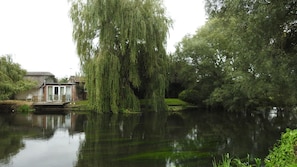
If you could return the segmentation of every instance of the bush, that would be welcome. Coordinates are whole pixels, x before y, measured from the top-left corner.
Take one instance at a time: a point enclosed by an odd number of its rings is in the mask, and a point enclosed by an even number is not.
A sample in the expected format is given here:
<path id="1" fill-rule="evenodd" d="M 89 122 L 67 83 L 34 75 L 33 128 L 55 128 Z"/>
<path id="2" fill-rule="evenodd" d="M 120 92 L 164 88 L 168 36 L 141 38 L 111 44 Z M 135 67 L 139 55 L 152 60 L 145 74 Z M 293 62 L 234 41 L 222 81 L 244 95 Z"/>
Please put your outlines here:
<path id="1" fill-rule="evenodd" d="M 287 129 L 285 133 L 282 134 L 281 140 L 279 140 L 266 158 L 265 161 L 266 166 L 269 167 L 284 167 L 282 166 L 290 167 L 297 166 L 296 156 L 297 138 L 297 129 L 295 130 L 293 130 Z"/>
<path id="2" fill-rule="evenodd" d="M 297 165 L 297 129 L 293 130 L 287 129 L 285 133 L 283 133 L 280 140 L 275 144 L 274 148 L 270 151 L 269 155 L 265 158 L 264 163 L 265 161 L 265 167 L 296 167 Z M 223 159 L 218 163 L 214 161 L 213 163 L 213 167 L 260 167 L 261 165 L 261 160 L 258 158 L 254 158 L 256 159 L 252 160 L 248 156 L 246 160 L 242 160 L 237 158 L 232 158 L 227 154 L 221 158 Z"/>
<path id="3" fill-rule="evenodd" d="M 30 106 L 26 104 L 22 105 L 17 108 L 17 112 L 28 113 L 31 111 Z"/>
<path id="4" fill-rule="evenodd" d="M 199 92 L 196 90 L 190 89 L 189 89 L 182 91 L 179 95 L 179 99 L 180 99 L 186 102 L 194 104 L 200 104 L 202 103 Z"/>

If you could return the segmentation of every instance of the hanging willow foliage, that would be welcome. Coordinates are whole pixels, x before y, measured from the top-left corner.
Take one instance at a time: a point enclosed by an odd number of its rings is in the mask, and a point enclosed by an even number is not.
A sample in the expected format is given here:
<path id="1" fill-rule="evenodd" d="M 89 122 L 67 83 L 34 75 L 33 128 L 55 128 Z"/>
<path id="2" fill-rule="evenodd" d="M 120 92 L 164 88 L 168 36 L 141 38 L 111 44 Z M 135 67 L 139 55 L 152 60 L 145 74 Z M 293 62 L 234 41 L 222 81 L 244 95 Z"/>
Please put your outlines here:
<path id="1" fill-rule="evenodd" d="M 70 16 L 73 22 L 73 36 L 77 46 L 77 51 L 80 58 L 81 64 L 87 79 L 88 97 L 94 109 L 100 112 L 116 112 L 126 109 L 136 111 L 140 111 L 140 98 L 147 99 L 147 107 L 155 111 L 167 109 L 164 101 L 165 91 L 166 57 L 165 45 L 169 27 L 171 26 L 171 20 L 165 16 L 165 12 L 161 0 L 72 0 L 72 6 L 70 12 Z"/>

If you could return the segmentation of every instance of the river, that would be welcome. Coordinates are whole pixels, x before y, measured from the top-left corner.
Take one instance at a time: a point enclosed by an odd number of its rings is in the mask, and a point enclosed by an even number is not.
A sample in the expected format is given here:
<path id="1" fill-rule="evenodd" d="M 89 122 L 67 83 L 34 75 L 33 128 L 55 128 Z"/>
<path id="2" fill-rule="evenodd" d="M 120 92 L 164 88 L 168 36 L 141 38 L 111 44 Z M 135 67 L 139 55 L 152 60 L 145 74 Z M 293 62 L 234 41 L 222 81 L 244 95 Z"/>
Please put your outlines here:
<path id="1" fill-rule="evenodd" d="M 228 153 L 232 156 L 242 158 L 246 156 L 264 158 L 280 137 L 281 133 L 287 128 L 296 128 L 297 115 L 289 112 L 278 112 L 274 110 L 264 113 L 258 112 L 244 113 L 209 112 L 196 110 L 197 111 L 186 111 L 182 113 L 159 114 L 155 113 L 133 114 L 80 114 L 73 112 L 63 115 L 8 114 L 0 114 L 0 167 L 30 167 L 34 166 L 51 167 L 137 167 L 173 167 L 177 166 L 184 167 L 205 167 L 212 166 L 213 159 L 220 160 L 223 154 Z"/>

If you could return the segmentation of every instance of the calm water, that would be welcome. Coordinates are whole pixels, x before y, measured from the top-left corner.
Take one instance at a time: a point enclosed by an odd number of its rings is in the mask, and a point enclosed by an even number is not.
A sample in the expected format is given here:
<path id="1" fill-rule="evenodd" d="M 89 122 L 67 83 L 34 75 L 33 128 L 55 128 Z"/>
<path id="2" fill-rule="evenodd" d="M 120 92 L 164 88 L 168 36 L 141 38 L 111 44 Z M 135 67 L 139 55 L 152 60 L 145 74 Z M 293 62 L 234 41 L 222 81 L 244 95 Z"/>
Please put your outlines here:
<path id="1" fill-rule="evenodd" d="M 250 156 L 263 158 L 268 154 L 268 150 L 272 148 L 273 144 L 280 138 L 280 134 L 287 128 L 296 128 L 297 115 L 295 114 L 277 112 L 273 111 L 265 113 L 234 113 L 194 111 L 181 114 L 180 113 L 167 115 L 151 113 L 141 114 L 119 115 L 114 114 L 82 115 L 71 113 L 64 115 L 33 115 L 11 114 L 0 114 L 0 167 L 30 167 L 34 166 L 51 167 L 137 167 L 172 167 L 176 166 L 187 167 L 212 166 L 213 158 L 220 159 L 222 154 L 229 152 L 233 156 L 244 158 L 249 154 Z"/>

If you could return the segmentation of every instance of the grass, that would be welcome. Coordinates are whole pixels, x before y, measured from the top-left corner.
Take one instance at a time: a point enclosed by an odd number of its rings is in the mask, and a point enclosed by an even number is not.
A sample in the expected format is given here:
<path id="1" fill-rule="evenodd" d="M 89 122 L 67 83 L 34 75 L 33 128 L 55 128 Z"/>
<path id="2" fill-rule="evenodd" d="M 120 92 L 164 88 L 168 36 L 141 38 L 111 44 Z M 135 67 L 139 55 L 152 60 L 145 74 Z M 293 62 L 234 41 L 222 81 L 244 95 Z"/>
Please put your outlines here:
<path id="1" fill-rule="evenodd" d="M 190 106 L 191 104 L 181 100 L 177 98 L 166 98 L 165 101 L 168 106 Z"/>
<path id="2" fill-rule="evenodd" d="M 30 106 L 34 103 L 31 101 L 17 100 L 2 100 L 4 101 L 0 101 L 0 104 L 16 105 L 17 106 L 26 105 Z"/>
<path id="3" fill-rule="evenodd" d="M 257 158 L 251 158 L 248 154 L 247 157 L 245 159 L 233 158 L 227 153 L 226 155 L 222 156 L 222 160 L 218 163 L 214 161 L 213 163 L 213 167 L 261 167 L 261 159 Z"/>
<path id="4" fill-rule="evenodd" d="M 181 100 L 177 98 L 167 98 L 166 97 L 165 102 L 168 106 L 169 111 L 179 111 L 185 109 L 189 107 L 193 107 L 193 105 L 184 101 Z M 68 105 L 67 106 L 74 109 L 75 110 L 90 110 L 89 103 L 88 105 L 88 100 L 80 100 L 82 101 L 77 101 Z M 141 104 L 147 103 L 146 102 L 146 100 L 141 100 Z M 129 114 L 131 112 L 130 110 Z"/>
<path id="5" fill-rule="evenodd" d="M 33 103 L 32 101 L 16 100 L 2 100 L 4 101 L 0 101 L 0 106 L 1 104 L 4 105 L 9 105 L 13 106 L 10 108 L 14 110 L 13 111 L 24 113 L 28 113 L 33 111 L 32 105 Z"/>
<path id="6" fill-rule="evenodd" d="M 69 104 L 68 103 L 66 107 L 70 108 L 74 111 L 88 111 L 92 110 L 90 108 L 90 104 L 89 106 L 88 100 L 79 100 L 81 101 L 77 101 Z"/>
<path id="7" fill-rule="evenodd" d="M 81 101 L 76 101 L 75 104 L 72 105 L 84 106 L 87 106 L 88 104 L 88 100 L 79 100 Z"/>
<path id="8" fill-rule="evenodd" d="M 193 107 L 193 105 L 177 98 L 167 98 L 166 97 L 165 102 L 168 106 L 169 111 L 179 111 L 185 109 L 189 107 Z M 0 104 L 6 104 L 15 106 L 15 108 L 20 110 L 22 112 L 30 110 L 33 103 L 32 101 L 16 100 L 2 100 L 4 101 L 0 101 Z M 88 103 L 88 100 L 82 100 L 80 101 L 76 101 L 75 103 L 71 103 L 66 106 L 70 108 L 74 111 L 89 111 L 90 109 L 90 107 Z M 145 100 L 141 100 L 141 103 L 145 103 Z"/>
<path id="9" fill-rule="evenodd" d="M 179 111 L 184 110 L 188 108 L 191 108 L 196 107 L 194 105 L 181 100 L 177 98 L 167 98 L 166 97 L 165 102 L 168 106 L 168 110 L 171 111 Z"/>

